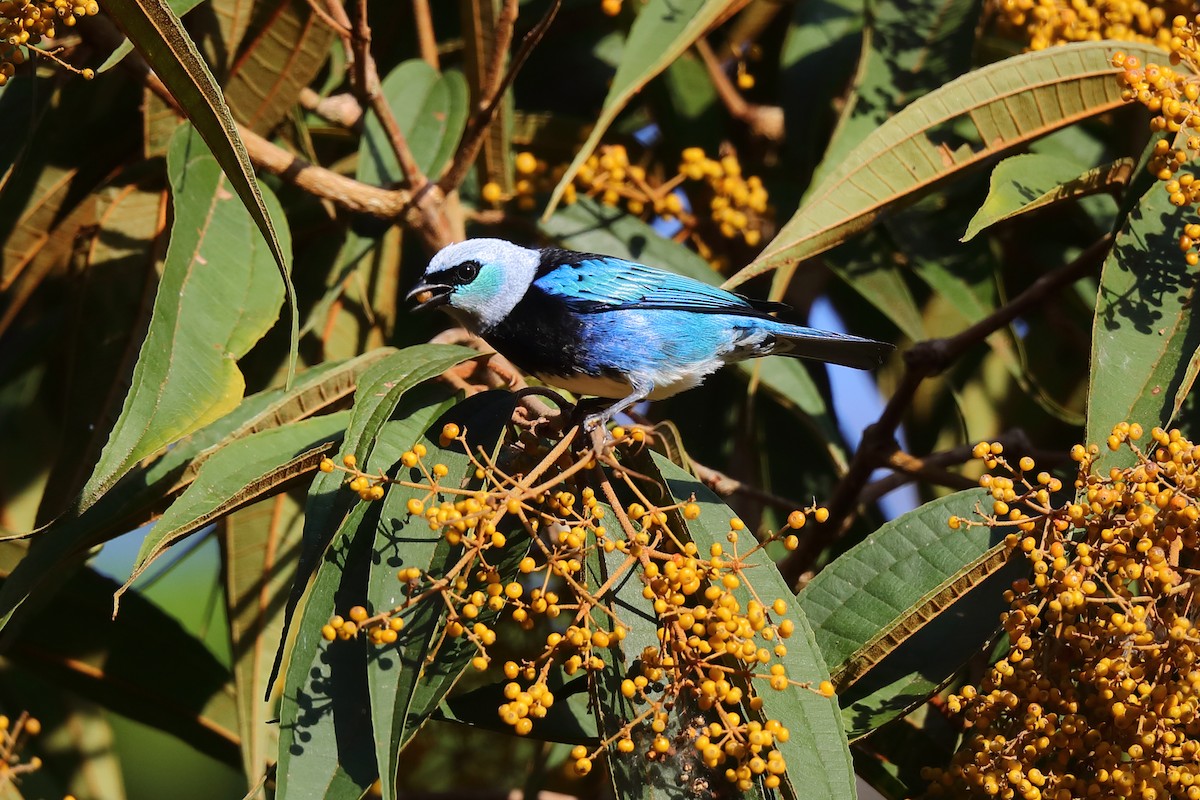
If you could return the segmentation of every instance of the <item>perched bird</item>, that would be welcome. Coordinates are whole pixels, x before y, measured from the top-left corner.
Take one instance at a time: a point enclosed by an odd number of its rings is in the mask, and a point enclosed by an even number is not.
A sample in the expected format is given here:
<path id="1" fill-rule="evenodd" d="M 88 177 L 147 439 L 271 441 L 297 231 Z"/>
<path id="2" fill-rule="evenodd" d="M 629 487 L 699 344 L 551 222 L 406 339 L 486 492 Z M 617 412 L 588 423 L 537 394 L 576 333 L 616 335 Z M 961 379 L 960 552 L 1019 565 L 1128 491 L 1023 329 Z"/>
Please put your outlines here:
<path id="1" fill-rule="evenodd" d="M 474 239 L 446 246 L 432 258 L 419 284 L 407 295 L 421 309 L 443 306 L 455 319 L 525 371 L 550 384 L 576 393 L 618 400 L 603 411 L 586 419 L 588 429 L 642 400 L 668 397 L 696 386 L 724 364 L 772 354 L 815 359 L 862 369 L 877 367 L 894 346 L 881 342 L 781 322 L 767 313 L 788 308 L 783 304 L 752 300 L 679 275 L 615 257 L 556 249 L 529 249 L 501 239 Z"/>

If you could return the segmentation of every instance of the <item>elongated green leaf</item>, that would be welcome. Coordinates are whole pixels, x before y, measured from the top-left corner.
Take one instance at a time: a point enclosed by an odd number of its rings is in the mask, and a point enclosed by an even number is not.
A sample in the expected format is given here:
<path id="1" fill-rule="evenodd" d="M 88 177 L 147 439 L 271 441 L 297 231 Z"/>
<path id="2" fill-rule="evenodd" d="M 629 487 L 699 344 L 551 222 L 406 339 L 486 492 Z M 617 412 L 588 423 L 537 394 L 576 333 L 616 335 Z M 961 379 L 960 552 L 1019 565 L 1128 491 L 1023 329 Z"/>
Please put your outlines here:
<path id="1" fill-rule="evenodd" d="M 280 704 L 276 797 L 280 800 L 358 800 L 377 777 L 365 675 L 367 660 L 365 639 L 326 643 L 320 629 L 336 611 L 363 602 L 371 542 L 381 509 L 380 503 L 358 502 L 336 530 L 308 588 L 284 678 Z"/>
<path id="2" fill-rule="evenodd" d="M 478 356 L 478 352 L 464 347 L 445 345 L 419 345 L 395 352 L 366 371 L 360 379 L 350 420 L 343 441 L 343 453 L 355 455 L 360 464 L 370 463 L 377 436 L 383 425 L 393 414 L 404 395 L 417 385 L 470 358 Z M 342 474 L 335 472 L 318 474 L 310 487 L 306 510 L 303 545 L 295 583 L 285 612 L 284 643 L 293 617 L 307 584 L 350 502 L 350 494 L 342 490 Z M 284 654 L 282 641 L 273 666 L 271 683 L 278 671 Z"/>
<path id="3" fill-rule="evenodd" d="M 120 416 L 78 503 L 80 512 L 87 509 L 137 462 L 228 413 L 241 401 L 245 383 L 235 364 L 276 321 L 282 292 L 272 276 L 270 253 L 245 209 L 233 201 L 220 168 L 191 126 L 181 128 L 172 143 L 167 169 L 173 186 L 174 225 L 149 331 L 135 367 L 133 382 Z M 278 210 L 278 203 L 269 195 L 263 195 Z"/>
<path id="4" fill-rule="evenodd" d="M 263 236 L 278 268 L 289 307 L 291 330 L 287 382 L 289 386 L 294 377 L 298 346 L 298 311 L 290 276 L 288 248 L 281 239 L 274 219 L 254 174 L 253 167 L 222 92 L 178 18 L 164 0 L 108 0 L 104 6 L 106 13 L 116 21 L 178 102 L 201 135 Z"/>
<path id="5" fill-rule="evenodd" d="M 135 48 L 129 39 L 124 39 L 95 72 L 104 73 L 118 64 Z M 168 0 L 168 5 L 177 17 L 181 18 L 189 11 L 200 4 L 204 0 Z"/>
<path id="6" fill-rule="evenodd" d="M 396 647 L 383 648 L 369 661 L 367 678 L 376 735 L 376 761 L 380 765 L 381 797 L 387 800 L 397 797 L 397 773 L 399 753 L 438 707 L 478 651 L 468 640 L 441 638 L 447 610 L 437 597 L 411 611 Z M 404 601 L 403 587 L 395 573 L 401 567 L 417 567 L 426 574 L 444 575 L 461 556 L 461 547 L 452 547 L 421 518 L 411 517 L 405 507 L 410 498 L 436 503 L 456 501 L 460 496 L 444 493 L 428 499 L 425 491 L 393 485 L 388 491 L 373 547 L 368 590 L 369 609 L 372 613 L 396 607 Z M 427 413 L 388 425 L 387 437 L 403 450 L 420 441 L 428 448 L 427 463 L 442 463 L 449 469 L 447 487 L 465 487 L 474 476 L 475 466 L 458 444 L 444 450 L 438 440 L 444 422 L 455 421 L 466 433 L 472 453 L 481 449 L 493 456 L 504 426 L 511 418 L 515 402 L 509 393 L 491 393 L 471 397 L 449 410 L 430 425 Z M 502 552 L 489 551 L 488 562 L 497 569 L 505 583 L 517 575 L 516 563 L 526 554 L 530 540 L 523 530 L 508 530 L 508 541 Z M 398 477 L 422 480 L 419 471 L 400 467 Z M 497 614 L 486 609 L 475 619 L 490 626 Z M 389 470 L 393 465 L 379 460 L 371 468 Z"/>
<path id="7" fill-rule="evenodd" d="M 183 538 L 238 508 L 251 502 L 297 476 L 315 470 L 320 459 L 330 453 L 349 419 L 349 412 L 339 412 L 257 433 L 228 445 L 207 461 L 195 480 L 163 515 L 144 539 L 129 577 L 118 593 L 117 598 L 169 547 Z"/>
<path id="8" fill-rule="evenodd" d="M 1100 192 L 1111 191 L 1128 183 L 1134 166 L 1133 159 L 1125 158 L 1087 170 L 1056 156 L 1037 154 L 1024 154 L 1008 158 L 1000 162 L 992 172 L 990 190 L 987 198 L 970 222 L 961 240 L 966 242 L 991 225 L 1056 203 Z"/>
<path id="9" fill-rule="evenodd" d="M 1122 227 L 1102 271 L 1093 329 L 1092 356 L 1087 415 L 1086 442 L 1103 443 L 1119 421 L 1139 422 L 1147 429 L 1165 423 L 1174 411 L 1177 395 L 1191 372 L 1188 364 L 1200 345 L 1200 322 L 1194 308 L 1196 287 L 1195 269 L 1186 264 L 1176 244 L 1184 225 L 1191 220 L 1186 209 L 1175 208 L 1162 188 L 1154 185 L 1143 196 Z"/>
<path id="10" fill-rule="evenodd" d="M 278 717 L 276 705 L 264 701 L 271 667 L 272 647 L 281 634 L 284 607 L 298 558 L 303 520 L 302 496 L 293 491 L 283 493 L 235 512 L 224 519 L 218 530 L 228 623 L 243 769 L 249 785 L 254 785 L 267 771 L 277 756 L 279 728 L 273 721 Z"/>
<path id="11" fill-rule="evenodd" d="M 631 800 L 669 800 L 695 797 L 697 785 L 708 779 L 719 781 L 721 777 L 694 772 L 695 763 L 682 755 L 690 745 L 690 735 L 684 731 L 691 719 L 690 708 L 676 706 L 662 734 L 677 743 L 676 757 L 651 761 L 640 746 L 632 753 L 621 753 L 617 745 L 617 734 L 644 709 L 621 693 L 622 681 L 639 670 L 639 658 L 647 648 L 658 651 L 660 622 L 651 601 L 643 597 L 638 565 L 630 568 L 629 555 L 618 550 L 606 554 L 600 546 L 587 553 L 587 582 L 592 588 L 613 582 L 606 599 L 610 608 L 626 628 L 625 638 L 609 647 L 592 650 L 604 663 L 603 669 L 588 677 L 588 688 L 597 731 L 607 741 L 606 758 L 617 796 Z M 612 633 L 616 625 L 612 618 L 602 614 L 594 623 Z M 663 693 L 648 685 L 648 700 L 660 700 Z M 609 518 L 614 518 L 611 505 L 602 504 Z M 635 728 L 635 742 L 640 742 L 643 733 Z"/>
<path id="12" fill-rule="evenodd" d="M 970 0 L 882 0 L 872 4 L 855 81 L 829 145 L 813 178 L 813 185 L 819 185 L 830 172 L 838 168 L 852 150 L 890 116 L 921 96 L 944 85 L 967 70 L 975 43 L 975 31 L 981 6 Z"/>
<path id="13" fill-rule="evenodd" d="M 230 765 L 238 764 L 236 712 L 228 681 L 228 672 L 203 643 L 186 631 L 176 620 L 136 593 L 128 597 L 121 615 L 113 620 L 108 602 L 118 583 L 87 568 L 76 571 L 58 596 L 34 616 L 6 652 L 6 657 L 29 670 L 112 710 L 175 736 L 201 751 Z M 73 620 L 72 636 L 62 636 L 62 619 Z"/>
<path id="14" fill-rule="evenodd" d="M 465 128 L 468 112 L 468 92 L 465 78 L 460 72 L 452 71 L 440 74 L 422 60 L 409 60 L 398 65 L 382 82 L 381 91 L 409 145 L 414 159 L 424 174 L 436 180 L 454 152 Z M 390 186 L 403 179 L 391 142 L 377 116 L 371 111 L 366 117 L 363 136 L 359 151 L 358 180 L 377 186 Z"/>
<path id="15" fill-rule="evenodd" d="M 337 33 L 305 3 L 292 0 L 269 0 L 254 5 L 254 19 L 250 26 L 250 35 L 244 40 L 236 42 L 236 58 L 232 60 L 224 91 L 229 108 L 234 117 L 255 132 L 265 135 L 280 123 L 297 101 L 300 91 L 314 79 L 328 58 L 330 47 Z"/>
<path id="16" fill-rule="evenodd" d="M 1057 47 L 1013 57 L 964 75 L 912 103 L 867 136 L 815 190 L 758 258 L 725 283 L 733 287 L 759 274 L 815 256 L 872 224 L 882 213 L 933 186 L 1025 142 L 1072 123 L 1113 109 L 1125 103 L 1109 60 L 1113 51 L 1122 48 L 1148 60 L 1162 57 L 1154 46 L 1091 42 Z M 974 135 L 965 141 L 953 133 L 955 124 L 970 124 Z"/>
<path id="17" fill-rule="evenodd" d="M 819 647 L 832 667 L 833 678 L 839 687 L 848 686 L 983 578 L 1007 561 L 1001 534 L 981 525 L 952 530 L 947 523 L 951 516 L 974 519 L 977 506 L 987 500 L 988 494 L 982 490 L 967 490 L 934 501 L 891 521 L 826 567 L 796 597 L 813 625 Z M 992 633 L 987 629 L 971 646 L 976 647 Z"/>
<path id="18" fill-rule="evenodd" d="M 766 719 L 778 719 L 790 730 L 790 739 L 775 743 L 787 763 L 786 779 L 793 797 L 850 798 L 856 797 L 854 776 L 846 737 L 835 700 L 821 696 L 814 691 L 791 686 L 780 692 L 756 686 L 755 690 L 763 702 L 762 713 Z M 693 494 L 701 510 L 699 518 L 685 523 L 687 530 L 701 552 L 706 554 L 715 543 L 729 547 L 726 539 L 734 513 L 704 485 L 672 463 L 654 453 L 654 463 L 674 499 L 686 502 Z M 795 631 L 787 643 L 787 655 L 780 659 L 790 679 L 816 685 L 830 676 L 802 605 L 792 604 L 786 614 L 779 616 L 792 621 Z M 791 590 L 763 548 L 743 557 L 746 570 L 743 583 L 732 591 L 744 608 L 754 598 L 770 606 L 776 598 L 790 598 Z M 739 552 L 748 552 L 753 543 L 738 544 Z"/>
<path id="19" fill-rule="evenodd" d="M 0 589 L 0 628 L 8 625 L 14 612 L 33 594 L 51 590 L 92 547 L 149 520 L 161 505 L 164 496 L 175 494 L 191 483 L 204 461 L 225 446 L 248 435 L 302 419 L 342 399 L 355 389 L 359 375 L 371 364 L 396 351 L 386 348 L 343 362 L 329 363 L 304 372 L 290 390 L 267 390 L 245 399 L 235 411 L 179 442 L 149 466 L 132 470 L 128 476 L 80 517 L 60 520 L 35 538 L 27 556 Z"/>
<path id="20" fill-rule="evenodd" d="M 552 193 L 543 220 L 548 219 L 560 200 L 563 192 L 617 116 L 637 93 L 698 39 L 725 10 L 735 4 L 738 0 L 648 0 L 641 8 L 626 40 L 621 60 L 600 113 L 590 134 Z"/>
<path id="21" fill-rule="evenodd" d="M 811 172 L 819 161 L 835 121 L 834 101 L 844 94 L 861 56 L 863 31 L 866 18 L 866 3 L 862 0 L 830 0 L 822 3 L 799 3 L 794 6 L 780 53 L 780 96 L 785 116 L 786 148 L 806 172 Z"/>

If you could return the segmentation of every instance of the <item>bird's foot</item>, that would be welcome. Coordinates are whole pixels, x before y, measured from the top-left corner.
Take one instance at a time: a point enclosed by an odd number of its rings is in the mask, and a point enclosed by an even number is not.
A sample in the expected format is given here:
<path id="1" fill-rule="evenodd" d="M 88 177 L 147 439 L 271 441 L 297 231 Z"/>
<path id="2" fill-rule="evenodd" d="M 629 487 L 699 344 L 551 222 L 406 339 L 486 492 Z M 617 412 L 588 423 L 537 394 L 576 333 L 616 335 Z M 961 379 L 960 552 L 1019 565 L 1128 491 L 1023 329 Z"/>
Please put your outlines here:
<path id="1" fill-rule="evenodd" d="M 613 438 L 607 427 L 607 419 L 602 415 L 593 415 L 584 420 L 583 429 L 590 434 L 593 452 L 597 458 L 601 457 L 604 451 L 612 442 Z"/>

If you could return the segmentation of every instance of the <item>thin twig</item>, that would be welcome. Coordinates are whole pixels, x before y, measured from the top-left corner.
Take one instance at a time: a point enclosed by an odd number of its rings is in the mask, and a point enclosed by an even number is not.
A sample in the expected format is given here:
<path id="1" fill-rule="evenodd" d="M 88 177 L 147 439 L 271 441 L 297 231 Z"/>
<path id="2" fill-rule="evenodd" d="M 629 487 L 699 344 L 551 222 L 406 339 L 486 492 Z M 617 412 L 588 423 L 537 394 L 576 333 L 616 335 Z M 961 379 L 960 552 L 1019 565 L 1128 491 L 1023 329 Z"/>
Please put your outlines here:
<path id="1" fill-rule="evenodd" d="M 315 91 L 307 87 L 303 87 L 297 99 L 301 107 L 316 114 L 327 121 L 347 129 L 352 129 L 357 127 L 362 118 L 362 107 L 353 95 L 344 93 L 322 97 Z"/>
<path id="2" fill-rule="evenodd" d="M 390 107 L 383 96 L 375 61 L 370 51 L 371 43 L 371 31 L 368 21 L 366 0 L 358 0 L 356 17 L 352 25 L 340 0 L 329 0 L 329 11 L 336 21 L 351 30 L 350 47 L 354 57 L 353 83 L 362 103 L 373 111 L 380 122 L 391 145 L 404 180 L 407 185 L 415 194 L 420 192 L 428 181 L 416 163 L 406 139 Z"/>
<path id="3" fill-rule="evenodd" d="M 543 17 L 525 36 L 504 77 L 483 106 L 471 119 L 451 166 L 437 184 L 444 192 L 449 193 L 461 184 L 483 145 L 489 127 L 504 95 L 556 16 L 563 0 L 554 0 Z"/>
<path id="4" fill-rule="evenodd" d="M 733 495 L 742 495 L 759 501 L 765 504 L 788 512 L 803 508 L 805 504 L 766 491 L 758 487 L 741 481 L 689 458 L 690 465 L 693 471 L 700 480 L 717 494 L 725 497 Z"/>
<path id="5" fill-rule="evenodd" d="M 839 482 L 828 505 L 830 519 L 803 539 L 801 547 L 787 556 L 779 565 L 785 580 L 793 582 L 811 566 L 822 551 L 847 530 L 854 518 L 861 494 L 875 468 L 888 465 L 889 461 L 900 449 L 896 441 L 896 432 L 918 389 L 925 379 L 940 374 L 969 349 L 1047 299 L 1055 290 L 1068 285 L 1094 269 L 1102 262 L 1112 244 L 1112 235 L 1106 235 L 1091 246 L 1073 262 L 1041 276 L 1018 296 L 983 319 L 952 337 L 920 341 L 904 354 L 905 369 L 899 384 L 877 421 L 866 429 L 848 470 Z"/>
<path id="6" fill-rule="evenodd" d="M 504 0 L 502 7 L 493 27 L 492 49 L 480 85 L 479 110 L 486 108 L 496 94 L 497 87 L 501 84 L 504 65 L 513 37 L 519 11 L 519 0 Z"/>
<path id="7" fill-rule="evenodd" d="M 784 115 L 781 107 L 765 106 L 750 103 L 746 101 L 730 79 L 720 61 L 704 37 L 696 41 L 695 46 L 705 66 L 716 93 L 732 117 L 748 125 L 754 133 L 772 141 L 782 141 L 784 134 Z"/>
<path id="8" fill-rule="evenodd" d="M 429 0 L 413 0 L 413 8 L 418 40 L 419 51 L 423 60 L 436 70 L 440 71 L 439 57 Z"/>

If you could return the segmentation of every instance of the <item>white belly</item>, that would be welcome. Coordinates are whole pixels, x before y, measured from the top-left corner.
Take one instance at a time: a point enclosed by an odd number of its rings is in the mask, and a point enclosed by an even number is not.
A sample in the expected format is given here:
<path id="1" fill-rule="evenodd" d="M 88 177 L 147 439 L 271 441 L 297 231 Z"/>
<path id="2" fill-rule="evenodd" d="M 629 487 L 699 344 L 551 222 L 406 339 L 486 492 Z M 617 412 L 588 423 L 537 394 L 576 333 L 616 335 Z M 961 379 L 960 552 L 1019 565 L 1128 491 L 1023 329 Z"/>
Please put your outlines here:
<path id="1" fill-rule="evenodd" d="M 633 392 L 632 385 L 627 381 L 609 377 L 575 376 L 568 377 L 545 375 L 537 375 L 539 379 L 548 384 L 568 391 L 578 395 L 617 399 L 627 398 Z M 688 370 L 680 369 L 649 377 L 655 388 L 648 396 L 651 401 L 670 397 L 699 385 L 707 375 L 722 365 L 721 360 L 716 359 Z"/>

